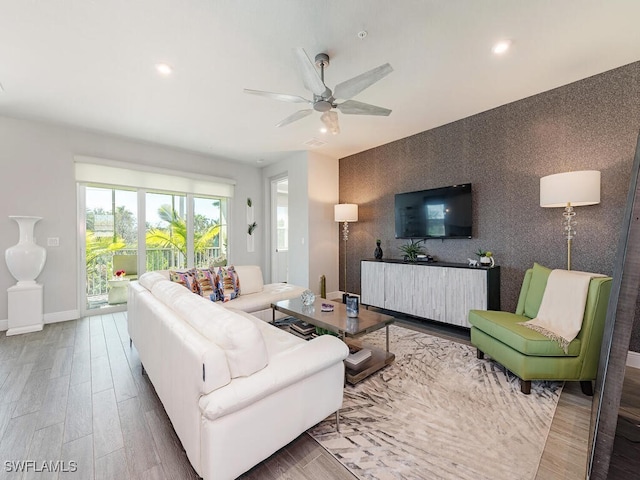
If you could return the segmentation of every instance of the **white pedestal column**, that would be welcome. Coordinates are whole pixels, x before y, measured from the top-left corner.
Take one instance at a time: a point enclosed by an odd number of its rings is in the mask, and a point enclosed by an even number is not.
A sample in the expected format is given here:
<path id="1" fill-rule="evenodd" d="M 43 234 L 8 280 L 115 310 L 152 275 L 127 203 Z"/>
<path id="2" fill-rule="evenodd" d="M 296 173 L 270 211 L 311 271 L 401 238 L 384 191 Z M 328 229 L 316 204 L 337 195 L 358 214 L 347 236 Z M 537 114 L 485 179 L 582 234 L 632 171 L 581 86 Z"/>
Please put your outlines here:
<path id="1" fill-rule="evenodd" d="M 16 285 L 7 289 L 8 295 L 8 329 L 6 333 L 7 336 L 31 332 L 39 331 L 43 329 L 43 285 L 34 283 L 25 285 Z"/>

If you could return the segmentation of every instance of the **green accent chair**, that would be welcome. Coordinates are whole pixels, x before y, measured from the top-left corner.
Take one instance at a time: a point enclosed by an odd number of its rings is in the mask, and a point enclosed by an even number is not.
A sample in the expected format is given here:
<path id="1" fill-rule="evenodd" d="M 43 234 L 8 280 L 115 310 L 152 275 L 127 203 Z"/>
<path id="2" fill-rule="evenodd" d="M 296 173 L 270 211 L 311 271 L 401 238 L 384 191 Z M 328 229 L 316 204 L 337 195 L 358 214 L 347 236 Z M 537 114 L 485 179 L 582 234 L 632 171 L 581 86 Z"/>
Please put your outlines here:
<path id="1" fill-rule="evenodd" d="M 481 359 L 487 355 L 520 378 L 522 393 L 530 394 L 531 380 L 580 381 L 583 393 L 593 395 L 592 382 L 596 377 L 607 309 L 612 282 L 611 277 L 597 277 L 590 281 L 582 327 L 577 337 L 569 344 L 568 353 L 564 352 L 558 343 L 533 330 L 518 324 L 536 317 L 551 270 L 536 263 L 533 268 L 526 271 L 515 313 L 499 311 L 471 310 L 468 317 L 471 326 L 471 342 L 477 349 L 477 356 Z"/>

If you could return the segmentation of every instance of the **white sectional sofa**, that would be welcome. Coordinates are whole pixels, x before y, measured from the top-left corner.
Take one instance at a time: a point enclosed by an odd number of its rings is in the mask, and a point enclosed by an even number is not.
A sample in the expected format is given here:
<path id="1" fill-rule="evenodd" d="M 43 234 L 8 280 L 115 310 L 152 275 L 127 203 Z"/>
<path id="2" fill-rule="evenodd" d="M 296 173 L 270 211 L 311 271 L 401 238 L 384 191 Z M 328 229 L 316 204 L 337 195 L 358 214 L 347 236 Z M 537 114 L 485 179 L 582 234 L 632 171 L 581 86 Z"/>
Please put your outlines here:
<path id="1" fill-rule="evenodd" d="M 243 311 L 230 307 L 234 300 L 225 304 L 210 301 L 169 280 L 166 275 L 149 271 L 130 284 L 128 304 L 128 331 L 146 371 L 196 472 L 206 480 L 235 478 L 286 445 L 309 428 L 338 410 L 342 406 L 344 378 L 344 359 L 348 354 L 348 347 L 336 337 L 325 335 L 306 341 L 277 328 Z"/>

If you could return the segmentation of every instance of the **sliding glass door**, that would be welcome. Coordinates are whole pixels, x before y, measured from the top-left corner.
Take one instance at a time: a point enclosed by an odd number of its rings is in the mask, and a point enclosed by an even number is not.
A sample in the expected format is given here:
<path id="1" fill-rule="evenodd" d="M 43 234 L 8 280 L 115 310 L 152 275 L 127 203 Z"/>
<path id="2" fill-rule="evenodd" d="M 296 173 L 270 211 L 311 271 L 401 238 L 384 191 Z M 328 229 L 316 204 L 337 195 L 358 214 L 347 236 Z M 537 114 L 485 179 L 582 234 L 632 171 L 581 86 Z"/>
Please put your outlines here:
<path id="1" fill-rule="evenodd" d="M 137 199 L 137 191 L 87 186 L 85 190 L 85 237 L 86 305 L 87 309 L 99 308 L 112 304 L 121 303 L 122 295 L 118 297 L 113 294 L 109 298 L 109 292 L 114 285 L 113 279 L 124 281 L 125 277 L 129 279 L 137 274 L 138 230 Z"/>
<path id="2" fill-rule="evenodd" d="M 210 197 L 181 193 L 156 192 L 95 185 L 86 185 L 80 187 L 85 235 L 83 258 L 85 302 L 84 311 L 101 310 L 126 306 L 128 283 L 146 271 L 175 269 L 182 270 L 189 268 L 225 265 L 227 256 L 227 213 L 228 199 L 224 197 Z M 145 215 L 138 215 L 138 209 Z"/>

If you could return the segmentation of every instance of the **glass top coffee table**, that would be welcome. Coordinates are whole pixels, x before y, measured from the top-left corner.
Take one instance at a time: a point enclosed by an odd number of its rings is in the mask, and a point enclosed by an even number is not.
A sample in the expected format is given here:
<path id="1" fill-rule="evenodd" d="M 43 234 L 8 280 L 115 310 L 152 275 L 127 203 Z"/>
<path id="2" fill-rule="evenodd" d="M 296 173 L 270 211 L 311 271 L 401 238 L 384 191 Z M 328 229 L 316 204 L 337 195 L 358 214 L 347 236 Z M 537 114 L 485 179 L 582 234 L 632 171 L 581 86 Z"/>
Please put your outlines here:
<path id="1" fill-rule="evenodd" d="M 345 305 L 341 303 L 319 298 L 316 299 L 313 305 L 305 306 L 300 298 L 281 301 L 271 305 L 273 312 L 273 317 L 275 322 L 275 310 L 306 322 L 310 324 L 330 331 L 335 333 L 351 347 L 371 349 L 372 355 L 368 359 L 354 367 L 345 364 L 347 382 L 355 384 L 394 361 L 395 355 L 389 351 L 389 326 L 396 320 L 392 316 L 361 309 L 357 318 L 347 317 Z M 363 346 L 360 342 L 352 340 L 363 335 L 377 330 L 386 327 L 386 351 L 369 346 Z M 330 304 L 334 306 L 333 312 L 325 312 L 321 310 L 322 303 Z"/>

